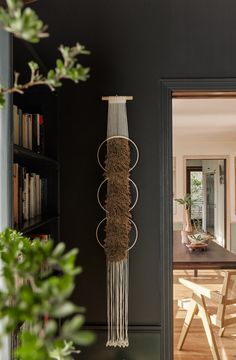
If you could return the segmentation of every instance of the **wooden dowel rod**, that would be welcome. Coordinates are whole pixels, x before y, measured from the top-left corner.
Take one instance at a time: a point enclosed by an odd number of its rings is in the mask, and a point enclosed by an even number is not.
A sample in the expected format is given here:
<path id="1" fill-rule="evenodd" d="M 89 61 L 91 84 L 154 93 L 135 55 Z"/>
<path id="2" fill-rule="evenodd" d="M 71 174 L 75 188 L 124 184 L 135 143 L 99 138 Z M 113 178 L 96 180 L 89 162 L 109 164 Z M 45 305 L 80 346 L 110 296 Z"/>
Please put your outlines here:
<path id="1" fill-rule="evenodd" d="M 103 96 L 102 99 L 102 101 L 109 101 L 122 99 L 123 100 L 133 100 L 133 96 Z"/>

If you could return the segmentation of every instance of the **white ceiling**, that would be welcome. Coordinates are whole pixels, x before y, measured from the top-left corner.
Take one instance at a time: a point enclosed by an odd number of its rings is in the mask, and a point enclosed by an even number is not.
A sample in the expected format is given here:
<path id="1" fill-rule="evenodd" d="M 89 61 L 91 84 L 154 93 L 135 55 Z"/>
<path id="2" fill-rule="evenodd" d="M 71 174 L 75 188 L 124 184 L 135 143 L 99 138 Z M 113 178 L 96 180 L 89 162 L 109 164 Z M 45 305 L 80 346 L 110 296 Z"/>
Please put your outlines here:
<path id="1" fill-rule="evenodd" d="M 232 141 L 236 140 L 236 99 L 222 98 L 215 98 L 213 99 L 173 99 L 172 107 L 173 113 L 173 134 L 176 140 L 182 140 L 190 136 L 199 137 L 202 139 L 215 140 L 219 141 L 222 140 Z"/>

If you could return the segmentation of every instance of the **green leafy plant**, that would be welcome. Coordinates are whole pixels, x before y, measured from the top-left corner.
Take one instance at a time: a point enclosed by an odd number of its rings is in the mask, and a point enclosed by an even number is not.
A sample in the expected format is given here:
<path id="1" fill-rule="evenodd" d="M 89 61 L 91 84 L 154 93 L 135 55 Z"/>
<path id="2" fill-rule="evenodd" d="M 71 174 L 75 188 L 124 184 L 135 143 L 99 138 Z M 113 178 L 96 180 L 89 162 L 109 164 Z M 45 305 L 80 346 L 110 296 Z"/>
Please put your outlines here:
<path id="1" fill-rule="evenodd" d="M 191 207 L 194 203 L 194 201 L 191 196 L 192 195 L 188 193 L 184 196 L 184 198 L 173 199 L 175 200 L 175 201 L 184 206 L 185 209 L 187 210 L 191 209 Z"/>
<path id="2" fill-rule="evenodd" d="M 203 240 L 203 236 L 200 234 L 194 234 L 196 235 L 191 235 L 191 239 L 192 239 L 196 242 L 202 242 Z"/>
<path id="3" fill-rule="evenodd" d="M 192 232 L 191 216 L 190 217 L 191 206 L 194 204 L 195 200 L 193 200 L 191 194 L 187 193 L 183 198 L 173 199 L 181 205 L 183 205 L 185 212 L 185 220 L 186 224 L 185 229 L 186 232 Z"/>
<path id="4" fill-rule="evenodd" d="M 9 88 L 5 87 L 0 80 L 0 108 L 4 107 L 6 94 L 13 93 L 18 93 L 23 94 L 25 90 L 33 86 L 44 85 L 49 87 L 53 91 L 58 87 L 62 86 L 62 79 L 69 79 L 76 83 L 88 80 L 89 68 L 85 67 L 78 63 L 77 56 L 90 53 L 84 47 L 78 43 L 72 47 L 61 45 L 59 49 L 61 57 L 56 60 L 56 64 L 54 68 L 49 70 L 47 75 L 40 73 L 39 65 L 35 62 L 31 61 L 28 63 L 31 73 L 29 81 L 20 84 L 20 74 L 15 71 L 13 86 Z M 24 8 L 22 0 L 6 0 L 7 8 L 0 7 L 0 23 L 5 30 L 17 37 L 32 43 L 36 43 L 42 38 L 49 36 L 49 34 L 45 32 L 46 27 L 33 10 L 28 7 Z"/>
<path id="5" fill-rule="evenodd" d="M 1 276 L 4 286 L 0 291 L 0 316 L 3 326 L 1 337 L 11 333 L 20 328 L 20 342 L 15 354 L 16 359 L 23 360 L 69 360 L 73 359 L 73 354 L 78 353 L 75 346 L 90 345 L 94 339 L 93 333 L 81 330 L 84 320 L 84 309 L 75 305 L 69 299 L 74 289 L 76 276 L 81 272 L 81 268 L 75 265 L 78 252 L 77 248 L 65 253 L 65 243 L 60 243 L 54 247 L 52 240 L 44 241 L 37 239 L 31 240 L 15 230 L 8 229 L 0 234 L 0 246 Z M 62 325 L 58 326 L 61 320 Z"/>

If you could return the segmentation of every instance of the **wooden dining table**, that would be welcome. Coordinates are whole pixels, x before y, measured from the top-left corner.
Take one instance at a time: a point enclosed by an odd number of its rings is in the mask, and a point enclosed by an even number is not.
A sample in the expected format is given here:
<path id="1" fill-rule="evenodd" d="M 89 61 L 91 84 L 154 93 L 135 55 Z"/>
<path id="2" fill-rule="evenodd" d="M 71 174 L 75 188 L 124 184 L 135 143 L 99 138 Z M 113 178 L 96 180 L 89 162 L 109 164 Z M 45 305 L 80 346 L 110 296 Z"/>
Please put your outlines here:
<path id="1" fill-rule="evenodd" d="M 232 253 L 223 247 L 218 244 L 214 241 L 210 241 L 207 248 L 203 251 L 199 250 L 195 250 L 190 252 L 186 245 L 181 243 L 181 231 L 173 231 L 173 269 L 192 269 L 195 271 L 195 275 L 197 275 L 197 270 L 206 269 L 236 269 L 236 255 Z"/>

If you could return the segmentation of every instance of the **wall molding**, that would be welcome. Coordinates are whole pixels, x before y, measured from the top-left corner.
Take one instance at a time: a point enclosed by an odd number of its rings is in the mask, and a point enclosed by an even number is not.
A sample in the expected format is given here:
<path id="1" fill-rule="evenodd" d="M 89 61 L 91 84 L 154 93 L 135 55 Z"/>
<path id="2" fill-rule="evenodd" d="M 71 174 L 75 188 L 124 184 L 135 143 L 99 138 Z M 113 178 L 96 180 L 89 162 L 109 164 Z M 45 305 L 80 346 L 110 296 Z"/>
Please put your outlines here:
<path id="1" fill-rule="evenodd" d="M 162 329 L 162 326 L 158 325 L 129 325 L 128 330 L 131 333 L 135 332 L 142 333 L 161 333 Z M 107 325 L 90 324 L 86 324 L 88 325 L 83 326 L 83 329 L 96 331 L 97 332 L 106 332 L 107 330 Z"/>

